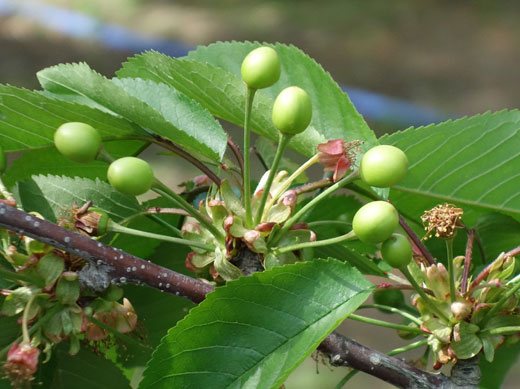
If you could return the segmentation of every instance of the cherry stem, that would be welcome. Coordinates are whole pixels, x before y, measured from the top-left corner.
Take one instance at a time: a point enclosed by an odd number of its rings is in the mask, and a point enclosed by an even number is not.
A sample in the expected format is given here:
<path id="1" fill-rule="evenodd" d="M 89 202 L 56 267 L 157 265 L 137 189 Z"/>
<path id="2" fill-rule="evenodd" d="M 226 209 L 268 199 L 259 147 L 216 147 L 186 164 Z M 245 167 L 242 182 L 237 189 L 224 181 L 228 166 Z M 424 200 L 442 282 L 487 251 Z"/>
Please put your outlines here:
<path id="1" fill-rule="evenodd" d="M 472 256 L 473 246 L 475 235 L 475 230 L 470 228 L 467 232 L 467 241 L 465 253 L 463 272 L 462 276 L 461 285 L 461 293 L 464 294 L 467 292 L 469 274 L 472 260 Z"/>
<path id="2" fill-rule="evenodd" d="M 270 207 L 279 197 L 281 195 L 288 189 L 295 180 L 309 168 L 313 165 L 318 162 L 319 159 L 317 154 L 316 154 L 295 170 L 284 182 L 277 191 L 273 194 L 272 199 L 268 203 Z M 330 185 L 330 180 L 327 180 L 327 186 Z M 296 189 L 298 195 L 298 188 L 294 188 Z"/>
<path id="3" fill-rule="evenodd" d="M 520 326 L 507 326 L 505 327 L 494 328 L 486 330 L 485 330 L 480 333 L 483 336 L 489 335 L 490 336 L 505 335 L 509 335 L 516 334 L 520 333 Z"/>
<path id="4" fill-rule="evenodd" d="M 450 297 L 450 301 L 453 303 L 456 299 L 455 278 L 453 262 L 453 239 L 446 239 L 445 244 L 446 242 L 447 257 L 448 271 L 449 277 Z"/>
<path id="5" fill-rule="evenodd" d="M 284 151 L 288 144 L 292 136 L 280 133 L 279 141 L 278 145 L 272 165 L 269 171 L 268 177 L 262 192 L 262 196 L 260 202 L 254 222 L 257 224 L 261 222 L 263 215 L 266 203 L 269 196 L 270 190 L 280 162 Z M 273 196 L 273 200 L 276 198 Z"/>
<path id="6" fill-rule="evenodd" d="M 441 319 L 448 323 L 450 322 L 448 317 L 443 313 L 418 284 L 406 266 L 399 268 L 403 274 L 414 288 L 417 293 L 419 294 L 423 301 L 429 308 L 433 312 Z"/>
<path id="7" fill-rule="evenodd" d="M 357 239 L 357 238 L 353 231 L 350 231 L 349 233 L 333 238 L 315 241 L 298 243 L 293 245 L 285 246 L 278 248 L 273 249 L 278 253 L 282 253 L 294 251 L 312 247 L 318 247 L 335 244 L 346 241 Z"/>
<path id="8" fill-rule="evenodd" d="M 408 236 L 412 241 L 412 242 L 423 257 L 427 261 L 430 266 L 436 263 L 432 255 L 420 239 L 406 222 L 403 216 L 399 215 L 399 223 L 403 229 L 404 229 Z"/>
<path id="9" fill-rule="evenodd" d="M 351 173 L 332 185 L 315 197 L 305 205 L 297 212 L 285 222 L 283 226 L 280 230 L 272 239 L 272 243 L 274 244 L 278 241 L 279 237 L 283 236 L 292 226 L 292 225 L 298 221 L 309 211 L 315 206 L 319 203 L 324 200 L 333 193 L 346 185 L 357 178 L 359 174 L 358 170 L 356 170 Z"/>
<path id="10" fill-rule="evenodd" d="M 307 223 L 307 226 L 311 229 L 317 227 L 324 226 L 328 227 L 333 226 L 343 227 L 351 229 L 352 227 L 352 223 L 339 220 L 322 220 L 318 221 L 315 221 Z"/>
<path id="11" fill-rule="evenodd" d="M 97 160 L 105 162 L 109 164 L 111 164 L 115 159 L 102 145 L 96 157 Z"/>
<path id="12" fill-rule="evenodd" d="M 407 319 L 408 319 L 418 325 L 422 325 L 422 321 L 418 318 L 403 310 L 393 307 L 385 305 L 372 303 L 374 304 L 366 304 L 359 307 L 358 309 L 378 309 L 393 313 L 398 314 Z"/>
<path id="13" fill-rule="evenodd" d="M 148 238 L 175 243 L 192 247 L 196 247 L 207 251 L 211 251 L 215 249 L 212 245 L 205 244 L 200 242 L 164 235 L 134 229 L 123 226 L 112 221 L 108 222 L 108 229 L 113 232 L 125 234 L 134 236 L 138 236 Z"/>
<path id="14" fill-rule="evenodd" d="M 57 304 L 52 307 L 35 323 L 31 327 L 28 331 L 29 336 L 36 332 L 38 328 L 45 325 L 58 311 L 62 309 L 62 305 Z M 12 344 L 20 342 L 24 337 L 20 336 L 12 343 L 7 345 L 7 346 L 0 350 L 0 360 L 3 360 L 5 356 L 8 352 Z"/>
<path id="15" fill-rule="evenodd" d="M 250 127 L 252 106 L 256 89 L 252 89 L 248 87 L 246 94 L 245 119 L 244 120 L 244 144 L 243 148 L 244 156 L 243 190 L 243 200 L 246 213 L 246 223 L 247 227 L 251 228 L 253 224 L 253 221 L 251 205 L 251 177 L 250 156 L 251 132 Z"/>
<path id="16" fill-rule="evenodd" d="M 181 196 L 171 190 L 166 186 L 159 181 L 157 179 L 155 184 L 152 188 L 155 192 L 169 199 L 181 208 L 187 212 L 193 217 L 210 232 L 218 239 L 224 240 L 224 235 L 217 228 L 198 211 L 193 207 Z"/>
<path id="17" fill-rule="evenodd" d="M 422 334 L 425 332 L 417 327 L 410 327 L 406 325 L 397 324 L 384 321 L 354 314 L 350 314 L 347 319 L 349 319 L 361 322 L 368 324 L 376 325 L 381 327 L 393 329 L 407 332 L 411 333 Z"/>
<path id="18" fill-rule="evenodd" d="M 25 307 L 22 318 L 22 330 L 23 342 L 27 344 L 30 344 L 30 336 L 28 328 L 29 315 L 31 308 L 32 304 L 36 298 L 36 294 L 33 294 L 30 298 Z"/>

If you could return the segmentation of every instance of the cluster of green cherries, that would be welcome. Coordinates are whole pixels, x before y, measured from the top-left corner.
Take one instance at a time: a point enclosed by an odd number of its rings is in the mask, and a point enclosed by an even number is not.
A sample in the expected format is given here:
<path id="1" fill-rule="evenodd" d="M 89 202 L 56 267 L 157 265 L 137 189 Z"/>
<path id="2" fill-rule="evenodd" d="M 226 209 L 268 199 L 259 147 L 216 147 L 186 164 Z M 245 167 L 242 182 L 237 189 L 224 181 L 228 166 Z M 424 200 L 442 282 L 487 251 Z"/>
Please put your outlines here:
<path id="1" fill-rule="evenodd" d="M 111 162 L 107 174 L 108 181 L 118 191 L 135 196 L 145 193 L 157 182 L 151 167 L 146 161 L 135 157 L 125 157 L 112 161 L 103 150 L 101 137 L 96 129 L 87 124 L 78 122 L 70 122 L 60 126 L 54 134 L 54 143 L 60 153 L 73 161 L 87 163 L 99 158 Z M 353 218 L 353 235 L 364 243 L 373 244 L 381 244 L 381 253 L 384 260 L 393 267 L 401 269 L 407 266 L 412 257 L 412 249 L 407 237 L 395 232 L 399 224 L 399 216 L 393 205 L 385 201 L 373 201 L 360 208 Z M 363 155 L 359 168 L 359 177 L 368 185 L 379 188 L 390 187 L 398 183 L 405 177 L 409 162 L 403 151 L 391 145 L 381 145 L 372 148 Z M 280 131 L 280 143 L 287 143 L 290 138 L 302 132 L 309 126 L 312 116 L 312 106 L 310 96 L 302 89 L 294 85 L 283 90 L 275 100 L 272 111 L 272 119 L 274 126 Z M 248 54 L 242 62 L 241 75 L 249 91 L 254 91 L 271 86 L 278 81 L 281 71 L 281 65 L 276 51 L 270 47 L 259 47 Z M 244 177 L 244 203 L 251 194 L 246 189 L 249 185 L 249 177 Z M 272 168 L 271 177 L 276 172 Z"/>
<path id="2" fill-rule="evenodd" d="M 406 266 L 412 258 L 412 249 L 408 239 L 404 236 L 395 232 L 399 224 L 399 215 L 394 206 L 385 201 L 373 201 L 363 206 L 355 215 L 353 221 L 353 231 L 356 237 L 364 243 L 375 244 L 382 243 L 381 252 L 384 260 L 393 267 L 402 268 Z M 371 148 L 363 155 L 359 170 L 360 178 L 369 186 L 381 188 L 390 187 L 401 181 L 406 175 L 408 167 L 408 159 L 403 151 L 393 146 L 387 145 L 382 145 Z M 305 130 L 311 121 L 312 109 L 310 98 L 305 91 L 297 87 L 290 87 L 283 90 L 276 99 L 273 106 L 272 117 L 273 123 L 282 135 L 280 143 L 285 136 L 293 136 Z M 253 90 L 265 88 L 274 84 L 279 78 L 281 70 L 279 59 L 275 50 L 269 47 L 260 47 L 249 53 L 243 61 L 241 69 L 242 78 L 248 87 Z"/>

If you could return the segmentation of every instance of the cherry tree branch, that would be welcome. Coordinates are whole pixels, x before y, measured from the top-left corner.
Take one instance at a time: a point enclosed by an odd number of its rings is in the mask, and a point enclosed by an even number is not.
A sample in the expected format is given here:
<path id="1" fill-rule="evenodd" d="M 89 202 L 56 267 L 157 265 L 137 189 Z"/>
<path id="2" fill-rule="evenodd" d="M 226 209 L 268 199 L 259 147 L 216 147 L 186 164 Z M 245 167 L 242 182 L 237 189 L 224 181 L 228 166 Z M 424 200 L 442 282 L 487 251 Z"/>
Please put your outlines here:
<path id="1" fill-rule="evenodd" d="M 108 287 L 110 283 L 122 283 L 131 282 L 145 285 L 187 298 L 196 303 L 203 301 L 206 295 L 214 290 L 213 286 L 203 281 L 186 276 L 106 245 L 81 234 L 67 230 L 53 223 L 40 219 L 8 205 L 0 202 L 0 226 L 14 232 L 28 236 L 84 259 L 88 261 L 88 265 L 80 273 L 80 279 L 93 289 L 101 291 Z M 344 336 L 334 332 L 320 344 L 319 350 L 327 356 L 334 366 L 348 366 L 362 371 L 402 388 L 425 388 L 452 387 L 450 379 L 442 375 L 422 371 L 395 357 L 391 357 L 362 345 Z"/>

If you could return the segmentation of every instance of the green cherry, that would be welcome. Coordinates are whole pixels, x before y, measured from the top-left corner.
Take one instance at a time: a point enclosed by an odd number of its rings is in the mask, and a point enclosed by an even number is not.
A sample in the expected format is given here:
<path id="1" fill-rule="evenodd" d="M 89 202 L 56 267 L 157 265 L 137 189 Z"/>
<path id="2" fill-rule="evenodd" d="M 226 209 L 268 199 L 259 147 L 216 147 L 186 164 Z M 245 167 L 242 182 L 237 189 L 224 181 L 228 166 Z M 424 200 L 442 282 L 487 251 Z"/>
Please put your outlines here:
<path id="1" fill-rule="evenodd" d="M 408 167 L 408 160 L 404 152 L 398 148 L 388 145 L 382 145 L 373 147 L 365 153 L 361 161 L 360 168 L 360 175 L 362 180 L 369 185 L 375 187 L 390 187 L 401 181 L 406 175 Z"/>
<path id="2" fill-rule="evenodd" d="M 241 70 L 242 79 L 249 88 L 254 90 L 266 88 L 277 82 L 280 76 L 281 70 L 280 62 L 276 51 L 270 47 L 264 46 L 253 50 L 246 56 L 242 63 Z"/>
<path id="3" fill-rule="evenodd" d="M 395 268 L 400 268 L 404 267 L 408 265 L 412 258 L 412 248 L 410 243 L 406 237 L 398 233 L 394 233 L 390 238 L 383 242 L 381 249 L 381 254 L 384 260 L 390 265 Z"/>
<path id="4" fill-rule="evenodd" d="M 151 187 L 154 181 L 154 174 L 149 164 L 145 161 L 141 159 L 133 157 L 123 157 L 111 163 L 108 170 L 107 177 L 110 184 L 120 192 L 135 196 L 140 195 L 148 191 Z"/>
<path id="5" fill-rule="evenodd" d="M 60 153 L 71 160 L 77 162 L 85 163 L 93 161 L 96 157 L 99 151 L 102 139 L 96 129 L 87 124 L 79 122 L 70 122 L 62 125 L 57 129 L 54 135 L 54 144 Z"/>
<path id="6" fill-rule="evenodd" d="M 295 86 L 291 86 L 281 91 L 275 100 L 272 111 L 272 120 L 276 128 L 283 134 L 292 136 L 302 132 L 307 128 L 311 121 L 312 115 L 312 105 L 309 95 L 302 89 Z"/>
<path id="7" fill-rule="evenodd" d="M 363 243 L 376 244 L 382 242 L 389 238 L 398 226 L 399 222 L 398 214 L 394 206 L 387 202 L 383 201 L 373 201 L 360 208 L 354 216 L 352 226 L 355 234 Z"/>

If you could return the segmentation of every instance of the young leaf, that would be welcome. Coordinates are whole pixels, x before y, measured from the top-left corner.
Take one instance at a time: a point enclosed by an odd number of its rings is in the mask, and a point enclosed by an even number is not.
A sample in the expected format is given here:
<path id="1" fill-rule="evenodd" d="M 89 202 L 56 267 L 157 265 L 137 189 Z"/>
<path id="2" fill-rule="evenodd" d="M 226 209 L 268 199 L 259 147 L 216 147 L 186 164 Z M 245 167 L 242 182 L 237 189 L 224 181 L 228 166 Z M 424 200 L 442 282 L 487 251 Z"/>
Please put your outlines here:
<path id="1" fill-rule="evenodd" d="M 76 121 L 85 122 L 98 130 L 103 139 L 121 139 L 134 136 L 146 136 L 145 132 L 124 119 L 86 106 L 54 99 L 37 92 L 6 85 L 0 85 L 0 144 L 6 152 L 45 147 L 52 145 L 54 132 L 62 123 Z"/>
<path id="2" fill-rule="evenodd" d="M 291 371 L 307 356 L 314 351 L 317 346 L 330 332 L 368 297 L 371 285 L 359 272 L 345 264 L 334 260 L 315 260 L 276 268 L 231 282 L 212 293 L 184 319 L 171 329 L 154 354 L 146 370 L 140 388 L 202 387 L 223 388 L 260 387 L 279 387 Z"/>
<path id="3" fill-rule="evenodd" d="M 175 59 L 165 55 L 152 51 L 130 58 L 116 74 L 121 78 L 129 77 L 146 79 L 166 84 L 174 88 L 200 103 L 215 116 L 240 126 L 244 125 L 245 86 L 239 77 L 223 69 L 209 64 L 192 61 Z M 275 141 L 278 141 L 278 132 L 273 125 L 271 119 L 271 109 L 274 100 L 260 91 L 256 94 L 251 120 L 252 130 Z M 315 153 L 316 145 L 326 140 L 311 123 L 310 127 L 303 133 L 294 137 L 289 145 L 301 153 L 309 156 Z"/>
<path id="4" fill-rule="evenodd" d="M 464 208 L 474 207 L 478 212 L 487 211 L 509 214 L 518 220 L 520 216 L 520 175 L 518 171 L 520 160 L 520 111 L 514 110 L 478 115 L 417 128 L 412 128 L 383 137 L 380 142 L 400 147 L 406 154 L 410 162 L 409 172 L 405 180 L 392 189 L 392 200 L 399 209 L 412 216 L 417 216 L 436 203 L 448 202 Z"/>
<path id="5" fill-rule="evenodd" d="M 88 65 L 81 63 L 59 65 L 42 70 L 37 75 L 42 86 L 52 93 L 81 95 L 86 97 L 135 123 L 153 133 L 166 138 L 186 149 L 198 155 L 202 155 L 219 162 L 225 150 L 227 138 L 223 130 L 200 105 L 165 85 L 143 80 L 109 80 L 91 69 Z"/>
<path id="6" fill-rule="evenodd" d="M 283 89 L 289 86 L 297 86 L 303 89 L 310 95 L 313 106 L 312 126 L 327 139 L 364 140 L 367 148 L 378 144 L 374 134 L 370 129 L 363 118 L 356 110 L 349 98 L 327 72 L 317 62 L 295 46 L 278 43 L 276 44 L 267 44 L 278 52 L 282 69 L 279 81 L 269 88 L 262 90 L 263 94 L 274 100 Z M 195 50 L 189 53 L 186 58 L 193 61 L 208 63 L 240 76 L 241 63 L 248 53 L 258 47 L 267 45 L 256 42 L 218 42 L 207 46 L 200 46 Z"/>
<path id="7" fill-rule="evenodd" d="M 96 207 L 106 211 L 113 220 L 117 222 L 141 211 L 141 208 L 134 197 L 120 193 L 114 189 L 108 184 L 97 179 L 95 180 L 54 176 L 40 176 L 33 176 L 32 179 L 21 182 L 17 184 L 18 200 L 25 210 L 39 212 L 47 219 L 55 221 L 61 218 L 70 219 L 72 207 L 80 207 L 90 199 Z"/>

